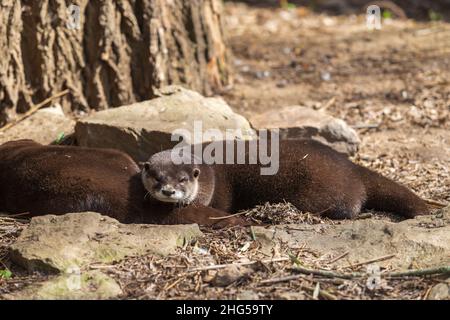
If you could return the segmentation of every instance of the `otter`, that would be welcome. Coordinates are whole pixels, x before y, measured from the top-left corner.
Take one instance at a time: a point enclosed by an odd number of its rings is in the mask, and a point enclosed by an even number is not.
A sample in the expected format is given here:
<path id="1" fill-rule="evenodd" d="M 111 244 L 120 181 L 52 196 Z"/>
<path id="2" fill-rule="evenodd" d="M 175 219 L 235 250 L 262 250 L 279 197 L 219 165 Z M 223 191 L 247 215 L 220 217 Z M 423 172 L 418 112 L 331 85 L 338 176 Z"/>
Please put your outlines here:
<path id="1" fill-rule="evenodd" d="M 152 200 L 141 182 L 141 169 L 127 154 L 116 150 L 53 145 L 45 146 L 30 140 L 20 140 L 6 143 L 0 146 L 0 212 L 6 212 L 10 214 L 26 214 L 33 216 L 48 214 L 62 214 L 74 212 L 94 211 L 114 218 L 123 223 L 185 224 L 194 223 L 216 227 L 246 224 L 239 217 L 222 220 L 213 220 L 208 217 L 221 217 L 227 214 L 221 211 L 199 205 L 195 206 L 183 207 Z"/>
<path id="2" fill-rule="evenodd" d="M 142 172 L 142 182 L 149 194 L 158 201 L 187 207 L 200 205 L 213 208 L 231 214 L 268 202 L 273 203 L 288 201 L 302 211 L 314 213 L 334 219 L 354 218 L 364 209 L 374 209 L 378 211 L 391 212 L 407 218 L 430 213 L 425 202 L 405 187 L 377 173 L 350 161 L 346 156 L 315 140 L 281 140 L 279 146 L 279 166 L 278 173 L 274 175 L 260 175 L 261 162 L 250 164 L 248 142 L 244 145 L 246 164 L 237 164 L 238 144 L 233 141 L 225 141 L 222 150 L 234 149 L 234 164 L 229 164 L 223 159 L 222 164 L 202 164 L 195 154 L 195 146 L 189 147 L 188 151 L 183 153 L 182 148 L 167 150 L 154 154 L 144 165 Z M 173 164 L 173 154 L 181 154 L 183 161 L 179 164 Z M 198 145 L 203 151 L 208 144 Z"/>

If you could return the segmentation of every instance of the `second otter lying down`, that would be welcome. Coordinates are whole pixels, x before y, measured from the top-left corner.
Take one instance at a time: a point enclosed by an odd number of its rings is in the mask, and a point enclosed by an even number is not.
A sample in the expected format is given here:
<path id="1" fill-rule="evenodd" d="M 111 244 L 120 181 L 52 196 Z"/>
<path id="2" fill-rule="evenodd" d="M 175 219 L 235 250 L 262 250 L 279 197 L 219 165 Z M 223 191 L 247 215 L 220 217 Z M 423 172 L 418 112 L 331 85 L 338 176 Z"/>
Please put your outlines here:
<path id="1" fill-rule="evenodd" d="M 314 140 L 283 140 L 279 146 L 279 171 L 274 175 L 260 175 L 261 164 L 255 164 L 195 164 L 194 145 L 182 156 L 184 164 L 175 165 L 172 160 L 172 150 L 163 151 L 153 155 L 145 165 L 142 174 L 142 182 L 152 197 L 162 202 L 191 206 L 200 205 L 231 213 L 250 208 L 266 202 L 275 203 L 287 201 L 293 204 L 301 211 L 314 213 L 336 219 L 353 218 L 364 208 L 395 213 L 407 218 L 429 213 L 425 202 L 405 187 L 377 173 L 352 162 L 344 155 Z M 224 150 L 229 147 L 234 148 L 234 163 L 239 152 L 234 142 L 225 142 Z M 247 145 L 245 156 L 248 163 L 249 155 Z M 226 158 L 221 161 L 226 163 Z M 201 146 L 205 148 L 208 144 Z"/>
<path id="2" fill-rule="evenodd" d="M 223 217 L 242 209 L 267 202 L 277 203 L 285 200 L 291 202 L 300 210 L 324 215 L 333 218 L 351 218 L 358 214 L 362 208 L 373 208 L 377 210 L 393 212 L 408 218 L 429 212 L 424 202 L 406 188 L 374 172 L 352 163 L 346 157 L 319 143 L 310 140 L 292 141 L 280 141 L 280 172 L 271 176 L 261 176 L 258 164 L 215 165 L 195 164 L 176 165 L 171 161 L 170 150 L 154 154 L 141 172 L 134 161 L 124 153 L 114 150 L 58 146 L 44 146 L 29 140 L 21 140 L 0 145 L 0 210 L 13 214 L 28 212 L 32 215 L 51 214 L 62 214 L 70 212 L 94 211 L 113 217 L 124 223 L 158 223 L 162 224 L 191 223 L 220 226 L 246 224 L 241 218 L 235 217 L 214 221 L 209 217 Z"/>

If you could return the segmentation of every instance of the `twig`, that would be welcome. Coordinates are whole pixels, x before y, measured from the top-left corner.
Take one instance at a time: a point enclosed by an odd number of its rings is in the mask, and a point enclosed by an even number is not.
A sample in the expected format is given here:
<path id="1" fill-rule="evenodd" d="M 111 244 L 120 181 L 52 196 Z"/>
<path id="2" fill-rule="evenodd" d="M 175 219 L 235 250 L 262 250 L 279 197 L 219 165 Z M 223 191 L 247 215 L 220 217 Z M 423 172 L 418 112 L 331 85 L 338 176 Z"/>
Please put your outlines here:
<path id="1" fill-rule="evenodd" d="M 70 91 L 67 89 L 65 90 L 60 92 L 44 100 L 36 105 L 32 107 L 26 112 L 18 119 L 15 121 L 11 122 L 0 128 L 0 132 L 3 132 L 14 126 L 27 118 L 33 114 L 41 108 L 52 101 L 65 95 Z"/>
<path id="2" fill-rule="evenodd" d="M 292 280 L 303 279 L 312 282 L 323 282 L 327 283 L 340 284 L 344 283 L 344 280 L 338 279 L 319 279 L 321 280 L 315 279 L 311 279 L 306 276 L 306 275 L 302 274 L 298 274 L 296 275 L 292 275 L 263 280 L 258 283 L 262 285 L 265 284 L 272 284 L 291 281 Z"/>
<path id="3" fill-rule="evenodd" d="M 329 262 L 330 264 L 335 262 L 343 258 L 349 254 L 349 251 L 347 251 L 342 254 L 336 257 L 330 261 Z"/>
<path id="4" fill-rule="evenodd" d="M 321 296 L 326 299 L 331 300 L 338 300 L 338 298 L 334 295 L 323 289 L 320 289 L 319 292 L 319 296 Z M 315 288 L 309 287 L 304 285 L 301 287 L 303 287 L 314 292 Z"/>
<path id="5" fill-rule="evenodd" d="M 433 200 L 429 199 L 424 199 L 425 203 L 441 208 L 447 207 L 449 205 L 447 204 Z"/>
<path id="6" fill-rule="evenodd" d="M 270 279 L 264 280 L 259 282 L 260 285 L 271 284 L 272 284 L 294 280 L 301 279 L 314 283 L 320 283 L 320 281 L 311 279 L 309 279 L 304 275 L 290 275 L 292 276 L 288 276 Z M 337 300 L 337 297 L 323 289 L 319 289 L 319 295 L 326 299 L 333 300 Z M 302 287 L 309 290 L 314 292 L 315 288 L 307 286 L 303 284 L 302 283 Z"/>
<path id="7" fill-rule="evenodd" d="M 392 258 L 396 256 L 396 254 L 391 254 L 389 255 L 383 256 L 381 257 L 368 260 L 364 261 L 359 263 L 353 264 L 346 266 L 346 268 L 351 268 L 360 266 L 368 264 L 375 262 L 387 260 Z"/>
<path id="8" fill-rule="evenodd" d="M 28 215 L 30 215 L 30 212 L 22 212 L 24 213 L 12 214 L 0 214 L 0 217 L 4 217 L 3 216 L 12 218 L 17 217 Z"/>
<path id="9" fill-rule="evenodd" d="M 321 111 L 325 111 L 326 110 L 335 104 L 336 100 L 336 97 L 332 97 L 322 108 L 320 108 Z"/>
<path id="10" fill-rule="evenodd" d="M 179 283 L 185 279 L 185 276 L 182 276 L 182 277 L 175 281 L 171 284 L 167 286 L 164 288 L 162 289 L 165 291 L 170 289 L 175 286 Z"/>
<path id="11" fill-rule="evenodd" d="M 293 275 L 275 278 L 263 280 L 258 283 L 262 285 L 265 284 L 273 284 L 278 283 L 291 281 L 292 280 L 303 279 L 313 281 L 305 277 L 305 275 L 301 274 L 299 275 Z"/>
<path id="12" fill-rule="evenodd" d="M 235 216 L 242 215 L 248 213 L 245 211 L 241 212 L 240 212 L 233 214 L 221 217 L 209 217 L 209 219 L 214 220 L 220 220 L 230 218 Z"/>
<path id="13" fill-rule="evenodd" d="M 359 278 L 365 276 L 366 276 L 366 274 L 357 272 L 353 273 L 342 274 L 327 270 L 319 270 L 311 269 L 300 266 L 296 266 L 292 268 L 291 269 L 291 270 L 299 273 L 306 274 L 311 274 L 325 277 L 330 278 L 339 278 L 346 279 Z"/>
<path id="14" fill-rule="evenodd" d="M 364 124 L 352 125 L 351 127 L 354 129 L 372 129 L 377 128 L 381 125 L 378 123 L 374 123 L 370 124 L 370 123 L 368 124 Z"/>
<path id="15" fill-rule="evenodd" d="M 222 269 L 231 266 L 238 266 L 251 265 L 259 262 L 264 263 L 269 263 L 285 261 L 289 260 L 291 259 L 287 257 L 284 257 L 280 258 L 268 259 L 257 261 L 252 261 L 236 263 L 225 264 L 221 264 L 208 266 L 199 267 L 186 270 L 189 272 L 202 271 L 211 270 Z"/>
<path id="16" fill-rule="evenodd" d="M 411 270 L 398 272 L 392 272 L 385 274 L 384 275 L 384 276 L 391 277 L 398 277 L 417 276 L 434 275 L 439 274 L 446 275 L 450 274 L 450 266 L 441 266 L 441 267 L 422 269 Z"/>

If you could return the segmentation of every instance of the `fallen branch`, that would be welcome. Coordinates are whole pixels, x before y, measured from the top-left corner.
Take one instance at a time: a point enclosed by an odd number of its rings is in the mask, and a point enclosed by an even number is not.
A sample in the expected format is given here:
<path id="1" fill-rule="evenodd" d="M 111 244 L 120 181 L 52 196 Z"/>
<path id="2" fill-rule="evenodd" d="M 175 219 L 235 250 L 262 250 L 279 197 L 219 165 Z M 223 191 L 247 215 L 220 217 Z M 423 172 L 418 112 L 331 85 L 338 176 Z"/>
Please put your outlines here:
<path id="1" fill-rule="evenodd" d="M 200 271 L 213 270 L 226 268 L 230 266 L 238 266 L 251 265 L 259 262 L 264 263 L 269 263 L 285 261 L 290 260 L 290 258 L 286 257 L 281 257 L 283 258 L 268 259 L 256 261 L 241 262 L 239 263 L 222 264 L 206 266 L 189 269 L 188 268 L 187 272 L 193 272 Z"/>
<path id="2" fill-rule="evenodd" d="M 337 279 L 319 279 L 321 280 L 316 279 L 312 279 L 303 274 L 300 274 L 296 275 L 292 275 L 281 277 L 263 280 L 258 283 L 261 285 L 268 284 L 272 284 L 291 281 L 292 280 L 303 279 L 312 282 L 321 282 L 337 284 L 343 284 L 345 280 Z"/>
<path id="3" fill-rule="evenodd" d="M 450 266 L 441 266 L 441 267 L 422 269 L 411 270 L 398 272 L 392 272 L 385 274 L 384 275 L 384 276 L 389 277 L 399 277 L 416 276 L 435 275 L 439 274 L 444 275 L 450 275 Z"/>
<path id="4" fill-rule="evenodd" d="M 336 278 L 349 279 L 370 276 L 366 273 L 359 272 L 345 273 L 337 273 L 332 271 L 326 270 L 320 270 L 310 269 L 302 266 L 300 261 L 295 255 L 289 254 L 291 261 L 297 265 L 289 270 L 304 274 L 308 274 L 317 275 L 330 278 Z M 442 266 L 438 267 L 425 269 L 407 270 L 409 271 L 393 272 L 383 273 L 382 276 L 387 277 L 401 277 L 414 276 L 435 275 L 440 274 L 445 275 L 450 274 L 450 266 Z M 386 256 L 370 260 L 363 262 L 363 264 L 387 259 L 391 258 L 396 255 L 389 255 Z"/>
<path id="5" fill-rule="evenodd" d="M 393 278 L 397 277 L 421 276 L 432 275 L 450 275 L 450 266 L 442 266 L 440 267 L 424 269 L 420 269 L 397 272 L 392 272 L 382 273 L 383 277 Z M 334 278 L 351 279 L 356 278 L 367 277 L 370 275 L 362 272 L 358 272 L 346 273 L 344 274 L 326 270 L 317 270 L 305 268 L 306 267 L 297 266 L 290 269 L 293 271 L 298 272 L 304 274 L 310 274 L 317 275 L 330 278 Z"/>
<path id="6" fill-rule="evenodd" d="M 349 251 L 347 251 L 342 254 L 334 258 L 330 261 L 329 262 L 330 264 L 335 262 L 343 258 L 349 254 Z"/>
<path id="7" fill-rule="evenodd" d="M 3 132 L 7 130 L 16 125 L 27 118 L 33 114 L 41 108 L 54 100 L 63 96 L 70 92 L 67 88 L 66 90 L 60 92 L 44 100 L 38 104 L 32 107 L 18 119 L 15 121 L 11 122 L 0 128 L 0 132 Z"/>
<path id="8" fill-rule="evenodd" d="M 296 266 L 290 269 L 292 270 L 292 271 L 304 274 L 309 274 L 326 277 L 329 278 L 335 278 L 348 279 L 359 278 L 367 275 L 368 274 L 356 272 L 344 274 L 331 271 L 327 270 L 319 270 L 311 269 L 304 267 L 300 266 Z"/>

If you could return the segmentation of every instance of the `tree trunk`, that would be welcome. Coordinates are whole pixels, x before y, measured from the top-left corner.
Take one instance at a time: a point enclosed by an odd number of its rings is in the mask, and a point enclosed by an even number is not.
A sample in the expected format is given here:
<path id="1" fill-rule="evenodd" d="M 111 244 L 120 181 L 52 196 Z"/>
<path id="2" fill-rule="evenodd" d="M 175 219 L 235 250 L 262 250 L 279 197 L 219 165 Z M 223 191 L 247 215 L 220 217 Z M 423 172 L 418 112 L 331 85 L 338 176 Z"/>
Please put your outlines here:
<path id="1" fill-rule="evenodd" d="M 64 89 L 70 89 L 70 94 L 63 98 L 61 104 L 65 111 L 85 111 L 119 106 L 151 98 L 157 88 L 167 84 L 182 84 L 207 95 L 227 84 L 229 80 L 222 26 L 222 0 L 106 0 L 102 1 L 74 0 L 1 0 L 0 8 L 0 125 L 26 111 L 33 105 Z M 77 9 L 80 13 L 77 21 Z"/>

